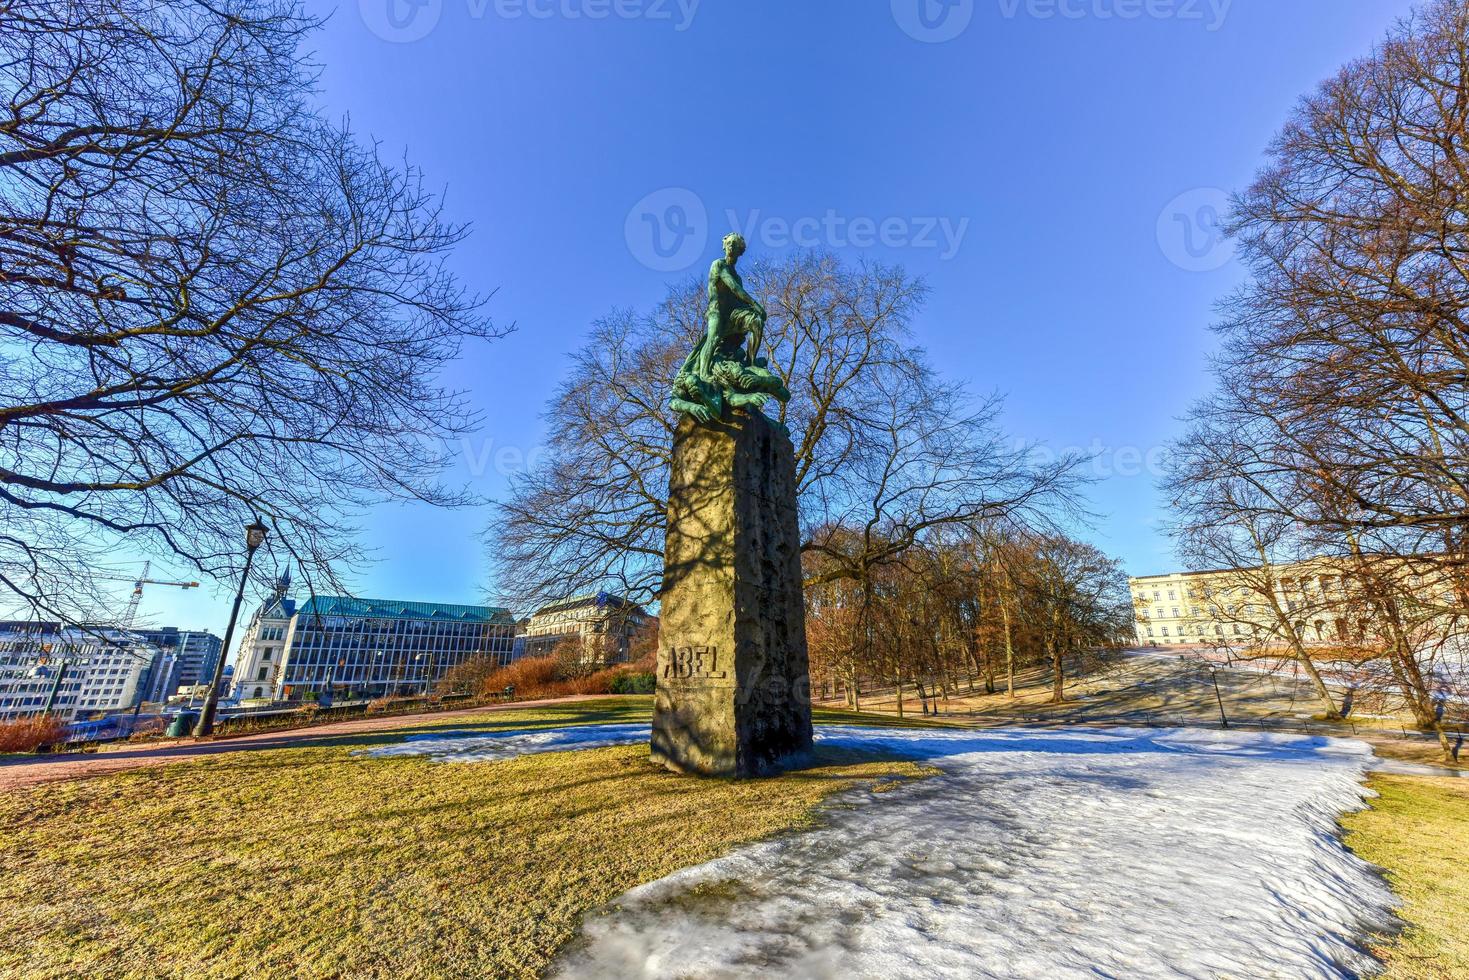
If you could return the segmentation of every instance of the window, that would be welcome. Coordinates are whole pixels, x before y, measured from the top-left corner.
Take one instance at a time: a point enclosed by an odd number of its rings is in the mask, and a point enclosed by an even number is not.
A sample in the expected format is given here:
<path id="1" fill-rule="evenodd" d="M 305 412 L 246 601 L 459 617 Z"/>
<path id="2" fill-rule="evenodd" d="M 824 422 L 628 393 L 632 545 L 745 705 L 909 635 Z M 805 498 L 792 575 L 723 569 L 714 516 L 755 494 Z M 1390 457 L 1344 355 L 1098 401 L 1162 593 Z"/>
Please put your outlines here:
<path id="1" fill-rule="evenodd" d="M 259 698 L 263 697 L 263 689 L 257 686 L 254 690 L 254 697 Z"/>
<path id="2" fill-rule="evenodd" d="M 265 648 L 261 659 L 265 662 L 269 662 L 271 659 L 273 650 L 270 648 Z"/>
<path id="3" fill-rule="evenodd" d="M 267 674 L 268 668 L 264 666 L 261 666 L 258 672 L 257 681 L 263 681 L 267 679 Z"/>
<path id="4" fill-rule="evenodd" d="M 1165 626 L 1161 628 L 1161 635 L 1165 637 L 1169 636 L 1169 627 Z"/>

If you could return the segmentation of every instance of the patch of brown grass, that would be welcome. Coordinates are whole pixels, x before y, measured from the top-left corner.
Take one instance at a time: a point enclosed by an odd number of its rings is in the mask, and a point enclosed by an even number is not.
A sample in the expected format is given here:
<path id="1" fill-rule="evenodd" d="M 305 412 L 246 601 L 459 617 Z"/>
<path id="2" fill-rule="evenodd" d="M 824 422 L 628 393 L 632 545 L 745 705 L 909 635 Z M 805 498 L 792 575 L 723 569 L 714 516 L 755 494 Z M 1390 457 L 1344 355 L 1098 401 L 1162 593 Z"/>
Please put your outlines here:
<path id="1" fill-rule="evenodd" d="M 646 745 L 525 756 L 501 762 L 444 765 L 419 757 L 376 758 L 353 753 L 358 744 L 233 753 L 111 776 L 27 789 L 0 796 L 0 976 L 336 978 L 537 977 L 588 912 L 638 884 L 814 819 L 813 808 L 831 793 L 864 783 L 922 774 L 912 763 L 828 754 L 812 769 L 763 780 L 733 781 L 680 777 L 650 763 Z M 651 698 L 608 699 L 455 719 L 452 727 L 519 728 L 572 722 L 646 720 Z"/>

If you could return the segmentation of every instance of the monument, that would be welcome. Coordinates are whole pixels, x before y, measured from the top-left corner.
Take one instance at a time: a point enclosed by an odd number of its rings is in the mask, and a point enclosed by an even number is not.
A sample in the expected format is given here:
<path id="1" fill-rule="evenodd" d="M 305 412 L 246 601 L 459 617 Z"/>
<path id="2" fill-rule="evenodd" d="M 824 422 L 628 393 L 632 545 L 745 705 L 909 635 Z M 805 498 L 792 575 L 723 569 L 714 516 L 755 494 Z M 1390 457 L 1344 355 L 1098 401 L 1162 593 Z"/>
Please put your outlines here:
<path id="1" fill-rule="evenodd" d="M 670 406 L 681 415 L 674 437 L 668 501 L 657 689 L 652 730 L 652 758 L 678 772 L 743 777 L 773 773 L 801 761 L 811 750 L 812 736 L 793 446 L 785 427 L 761 411 L 770 400 L 789 401 L 790 391 L 760 354 L 767 311 L 745 289 L 736 267 L 746 242 L 737 234 L 724 239 L 724 257 L 714 262 L 709 275 L 707 328 L 673 382 Z"/>

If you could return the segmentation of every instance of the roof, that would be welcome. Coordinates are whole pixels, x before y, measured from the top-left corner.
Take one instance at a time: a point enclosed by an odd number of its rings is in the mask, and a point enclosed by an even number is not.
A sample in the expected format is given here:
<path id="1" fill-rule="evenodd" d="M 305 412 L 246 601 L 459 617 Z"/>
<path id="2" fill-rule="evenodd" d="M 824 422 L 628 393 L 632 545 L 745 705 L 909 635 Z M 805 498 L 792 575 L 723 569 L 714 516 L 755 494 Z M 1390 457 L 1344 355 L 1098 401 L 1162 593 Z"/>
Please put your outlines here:
<path id="1" fill-rule="evenodd" d="M 542 615 L 582 608 L 592 607 L 601 608 L 605 607 L 630 608 L 636 611 L 638 607 L 628 599 L 604 591 L 593 595 L 585 595 L 561 600 L 546 606 L 536 611 L 535 615 Z"/>
<path id="2" fill-rule="evenodd" d="M 302 617 L 325 616 L 338 616 L 360 618 L 376 618 L 508 624 L 513 622 L 509 610 L 499 607 L 479 606 L 383 599 L 375 599 L 329 596 L 313 596 L 300 607 Z"/>
<path id="3" fill-rule="evenodd" d="M 293 599 L 284 597 L 277 597 L 268 600 L 262 604 L 258 617 L 262 619 L 279 620 L 284 619 L 289 620 L 296 612 L 296 604 Z"/>

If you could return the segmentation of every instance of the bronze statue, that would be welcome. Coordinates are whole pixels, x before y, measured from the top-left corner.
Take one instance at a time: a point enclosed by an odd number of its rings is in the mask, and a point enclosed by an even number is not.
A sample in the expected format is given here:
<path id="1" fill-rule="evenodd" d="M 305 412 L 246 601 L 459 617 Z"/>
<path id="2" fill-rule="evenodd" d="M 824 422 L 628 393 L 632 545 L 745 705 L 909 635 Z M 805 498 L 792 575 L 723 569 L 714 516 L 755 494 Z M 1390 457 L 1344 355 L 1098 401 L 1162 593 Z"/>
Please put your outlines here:
<path id="1" fill-rule="evenodd" d="M 767 359 L 757 356 L 763 340 L 767 315 L 763 306 L 746 291 L 735 266 L 747 247 L 744 238 L 735 232 L 723 239 L 724 256 L 713 263 L 709 272 L 707 328 L 673 381 L 670 406 L 704 424 L 724 417 L 725 408 L 741 408 L 758 413 L 772 397 L 786 403 L 791 395 L 781 378 L 769 369 Z"/>

